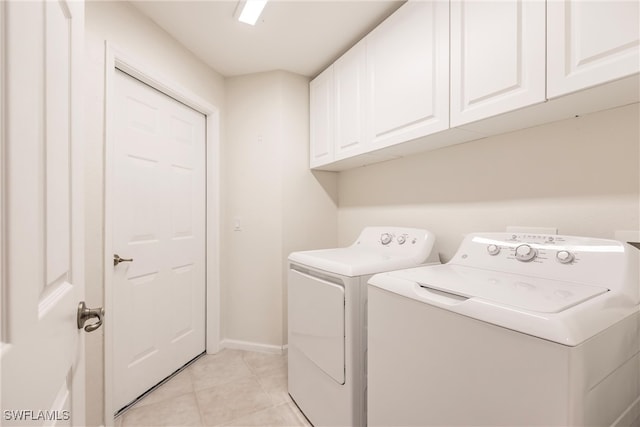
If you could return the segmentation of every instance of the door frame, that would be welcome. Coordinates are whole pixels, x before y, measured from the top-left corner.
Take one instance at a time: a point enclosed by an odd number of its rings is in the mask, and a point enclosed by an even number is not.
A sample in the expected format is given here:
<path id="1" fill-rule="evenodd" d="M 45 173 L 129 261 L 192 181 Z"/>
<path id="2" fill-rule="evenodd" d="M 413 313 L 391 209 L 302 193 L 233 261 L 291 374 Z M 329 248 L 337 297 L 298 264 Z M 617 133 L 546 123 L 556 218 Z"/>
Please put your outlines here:
<path id="1" fill-rule="evenodd" d="M 217 353 L 220 349 L 220 254 L 219 247 L 220 225 L 220 156 L 220 112 L 218 108 L 176 83 L 171 79 L 156 72 L 154 68 L 142 62 L 105 40 L 105 126 L 104 145 L 105 149 L 104 204 L 104 305 L 106 316 L 104 327 L 104 412 L 106 426 L 113 425 L 113 390 L 112 381 L 114 369 L 113 362 L 113 328 L 109 318 L 109 313 L 113 313 L 113 269 L 109 268 L 113 263 L 112 224 L 114 215 L 113 168 L 115 163 L 114 148 L 114 121 L 112 116 L 113 106 L 115 102 L 114 83 L 116 70 L 120 70 L 172 98 L 203 114 L 206 120 L 205 139 L 206 212 L 205 219 L 205 291 L 206 295 L 205 316 L 205 347 L 208 354 Z"/>
<path id="2" fill-rule="evenodd" d="M 5 317 L 7 312 L 6 301 L 6 292 L 8 288 L 8 283 L 6 275 L 8 264 L 5 258 L 6 250 L 6 216 L 5 212 L 6 206 L 6 195 L 7 191 L 5 171 L 6 171 L 6 121 L 5 116 L 6 112 L 5 101 L 6 92 L 5 85 L 6 70 L 5 45 L 5 33 L 7 26 L 7 22 L 5 19 L 5 2 L 0 2 L 0 310 L 3 314 L 0 317 L 0 354 L 2 353 L 7 337 Z"/>

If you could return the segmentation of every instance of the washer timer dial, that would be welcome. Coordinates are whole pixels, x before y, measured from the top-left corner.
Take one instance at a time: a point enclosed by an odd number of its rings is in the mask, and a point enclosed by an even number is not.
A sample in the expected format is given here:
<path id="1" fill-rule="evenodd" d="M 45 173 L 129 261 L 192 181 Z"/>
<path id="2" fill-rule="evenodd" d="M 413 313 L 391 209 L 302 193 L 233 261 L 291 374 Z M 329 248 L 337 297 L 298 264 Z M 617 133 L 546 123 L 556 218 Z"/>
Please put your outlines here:
<path id="1" fill-rule="evenodd" d="M 527 262 L 531 261 L 536 258 L 537 254 L 537 250 L 533 248 L 528 244 L 521 244 L 515 248 L 515 258 L 520 261 Z"/>

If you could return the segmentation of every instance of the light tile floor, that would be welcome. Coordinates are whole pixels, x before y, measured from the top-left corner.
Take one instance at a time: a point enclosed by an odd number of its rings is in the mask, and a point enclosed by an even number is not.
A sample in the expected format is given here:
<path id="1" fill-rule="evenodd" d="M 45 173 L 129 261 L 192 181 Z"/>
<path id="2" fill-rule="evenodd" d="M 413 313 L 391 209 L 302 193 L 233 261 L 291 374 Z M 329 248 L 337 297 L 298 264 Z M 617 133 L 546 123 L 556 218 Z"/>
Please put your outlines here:
<path id="1" fill-rule="evenodd" d="M 205 355 L 169 381 L 145 397 L 134 406 L 118 417 L 115 422 L 115 427 L 143 426 L 311 426 L 293 402 L 287 392 L 287 356 L 226 349 L 215 355 Z"/>

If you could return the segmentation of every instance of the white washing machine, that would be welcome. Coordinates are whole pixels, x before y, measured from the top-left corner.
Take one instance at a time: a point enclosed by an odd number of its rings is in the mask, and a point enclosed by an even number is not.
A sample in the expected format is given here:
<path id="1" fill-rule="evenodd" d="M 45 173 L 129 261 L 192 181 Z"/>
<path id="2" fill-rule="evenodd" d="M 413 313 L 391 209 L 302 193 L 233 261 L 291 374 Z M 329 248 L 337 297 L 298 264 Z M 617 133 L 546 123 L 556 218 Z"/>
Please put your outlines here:
<path id="1" fill-rule="evenodd" d="M 368 421 L 370 426 L 583 426 L 631 425 L 640 414 L 639 301 L 638 251 L 626 243 L 610 240 L 553 235 L 480 233 L 467 236 L 451 261 L 446 264 L 381 274 L 370 278 L 368 294 Z"/>
<path id="2" fill-rule="evenodd" d="M 434 249 L 435 236 L 430 232 L 422 229 L 390 227 L 368 227 L 363 230 L 355 243 L 348 247 L 292 253 L 289 257 L 290 265 L 288 281 L 288 389 L 292 399 L 314 426 L 366 426 L 365 396 L 366 378 L 365 356 L 366 348 L 366 301 L 367 281 L 374 273 L 438 262 L 438 254 Z"/>

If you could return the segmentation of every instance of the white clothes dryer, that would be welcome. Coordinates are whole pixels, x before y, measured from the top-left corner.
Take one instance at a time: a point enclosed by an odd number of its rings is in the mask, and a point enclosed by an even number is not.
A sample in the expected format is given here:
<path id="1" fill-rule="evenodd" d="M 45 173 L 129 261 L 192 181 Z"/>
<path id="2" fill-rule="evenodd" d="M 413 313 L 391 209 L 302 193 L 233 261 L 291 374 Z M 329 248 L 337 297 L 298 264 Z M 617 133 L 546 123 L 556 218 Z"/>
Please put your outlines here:
<path id="1" fill-rule="evenodd" d="M 542 426 L 631 425 L 640 413 L 639 298 L 638 251 L 626 243 L 610 240 L 566 236 L 501 233 L 468 234 L 451 261 L 442 265 L 418 268 L 376 275 L 369 280 L 368 329 L 368 420 L 370 426 L 459 426 L 463 425 Z"/>
<path id="2" fill-rule="evenodd" d="M 365 396 L 366 380 L 365 354 L 366 350 L 366 282 L 374 273 L 416 266 L 426 263 L 439 263 L 437 253 L 434 248 L 435 236 L 427 230 L 393 227 L 366 227 L 352 246 L 342 248 L 295 252 L 289 256 L 290 266 L 288 278 L 288 390 L 293 400 L 314 426 L 366 426 Z"/>

